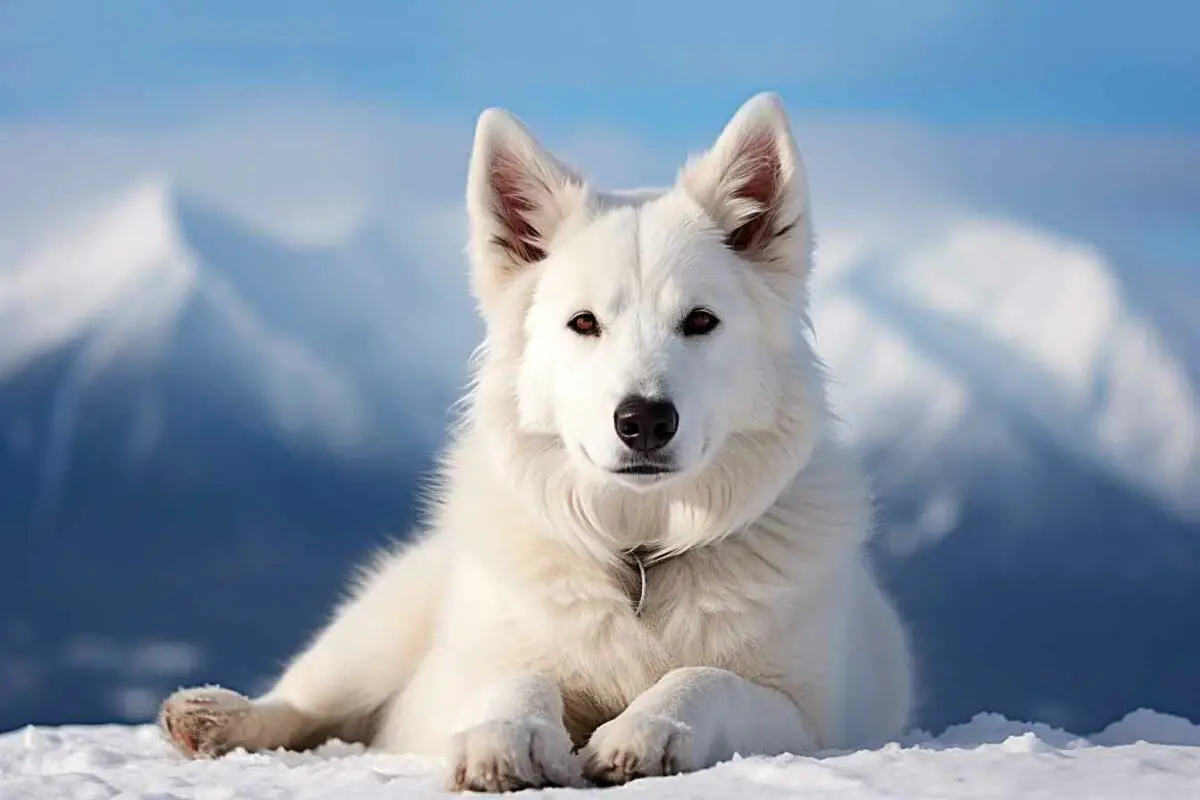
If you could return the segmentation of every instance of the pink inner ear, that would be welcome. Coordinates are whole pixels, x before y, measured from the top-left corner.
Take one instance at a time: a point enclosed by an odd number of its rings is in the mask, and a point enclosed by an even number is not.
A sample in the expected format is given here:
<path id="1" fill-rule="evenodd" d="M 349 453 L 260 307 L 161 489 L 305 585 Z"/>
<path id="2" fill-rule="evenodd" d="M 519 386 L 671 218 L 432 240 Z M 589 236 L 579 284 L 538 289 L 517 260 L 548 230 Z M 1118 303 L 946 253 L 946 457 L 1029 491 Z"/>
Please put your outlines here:
<path id="1" fill-rule="evenodd" d="M 778 150 L 774 138 L 770 133 L 759 131 L 747 140 L 738 159 L 739 166 L 734 169 L 746 176 L 735 192 L 735 196 L 757 201 L 765 206 L 773 204 L 777 195 L 781 178 L 781 167 Z"/>
<path id="2" fill-rule="evenodd" d="M 759 251 L 766 246 L 776 233 L 782 177 L 782 168 L 776 142 L 769 132 L 758 131 L 745 141 L 731 169 L 730 181 L 735 185 L 732 194 L 735 199 L 752 201 L 754 208 L 727 237 L 727 244 L 734 250 L 751 253 Z"/>
<path id="3" fill-rule="evenodd" d="M 493 210 L 501 229 L 493 238 L 493 243 L 504 250 L 519 264 L 529 264 L 545 259 L 546 253 L 540 242 L 541 237 L 529 218 L 537 207 L 530 194 L 529 177 L 518 162 L 510 156 L 499 154 L 492 161 L 489 179 L 494 198 Z"/>

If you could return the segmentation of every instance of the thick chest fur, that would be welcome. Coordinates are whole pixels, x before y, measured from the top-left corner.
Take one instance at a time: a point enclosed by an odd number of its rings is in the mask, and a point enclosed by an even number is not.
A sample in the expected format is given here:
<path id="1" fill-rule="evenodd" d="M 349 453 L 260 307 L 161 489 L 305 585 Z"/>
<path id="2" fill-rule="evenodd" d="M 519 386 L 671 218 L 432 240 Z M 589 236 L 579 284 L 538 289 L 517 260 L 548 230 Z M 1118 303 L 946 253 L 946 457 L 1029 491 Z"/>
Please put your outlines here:
<path id="1" fill-rule="evenodd" d="M 637 587 L 636 569 L 628 563 L 622 570 L 587 558 L 552 540 L 511 537 L 473 539 L 455 553 L 450 592 L 440 628 L 443 646 L 449 646 L 451 659 L 466 666 L 478 662 L 492 669 L 535 672 L 554 678 L 563 692 L 567 725 L 573 736 L 586 738 L 597 726 L 621 713 L 631 701 L 676 667 L 711 666 L 729 670 L 745 678 L 771 684 L 792 679 L 792 643 L 806 639 L 803 608 L 811 603 L 806 586 L 811 560 L 788 530 L 759 525 L 750 531 L 676 556 L 648 568 L 645 600 L 641 616 L 633 613 Z"/>
<path id="2" fill-rule="evenodd" d="M 563 688 L 567 728 L 578 743 L 585 741 L 596 727 L 619 714 L 636 697 L 673 669 L 686 666 L 716 666 L 755 679 L 771 660 L 766 643 L 780 621 L 762 596 L 764 587 L 746 584 L 745 575 L 713 558 L 690 553 L 648 569 L 642 614 L 633 613 L 639 587 L 634 567 L 612 577 L 623 593 L 622 604 L 600 603 L 595 614 L 580 614 L 569 632 L 574 642 L 561 641 L 544 655 L 546 665 Z"/>

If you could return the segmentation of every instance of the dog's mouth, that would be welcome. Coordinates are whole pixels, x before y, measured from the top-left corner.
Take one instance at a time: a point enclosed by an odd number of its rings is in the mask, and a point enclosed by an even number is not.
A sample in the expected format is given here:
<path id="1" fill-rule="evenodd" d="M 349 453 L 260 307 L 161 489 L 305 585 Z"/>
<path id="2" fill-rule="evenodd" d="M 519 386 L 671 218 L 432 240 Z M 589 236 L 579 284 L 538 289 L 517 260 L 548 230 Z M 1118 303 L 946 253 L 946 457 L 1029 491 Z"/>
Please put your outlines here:
<path id="1" fill-rule="evenodd" d="M 676 470 L 669 465 L 650 463 L 638 463 L 626 465 L 614 470 L 615 473 L 625 475 L 648 476 L 656 476 L 674 473 Z"/>
<path id="2" fill-rule="evenodd" d="M 625 479 L 624 482 L 634 486 L 646 486 L 653 485 L 671 476 L 680 474 L 680 468 L 672 461 L 654 461 L 646 460 L 628 461 L 611 467 L 600 463 L 592 459 L 585 446 L 580 451 L 585 459 L 594 467 L 601 469 L 610 475 Z"/>

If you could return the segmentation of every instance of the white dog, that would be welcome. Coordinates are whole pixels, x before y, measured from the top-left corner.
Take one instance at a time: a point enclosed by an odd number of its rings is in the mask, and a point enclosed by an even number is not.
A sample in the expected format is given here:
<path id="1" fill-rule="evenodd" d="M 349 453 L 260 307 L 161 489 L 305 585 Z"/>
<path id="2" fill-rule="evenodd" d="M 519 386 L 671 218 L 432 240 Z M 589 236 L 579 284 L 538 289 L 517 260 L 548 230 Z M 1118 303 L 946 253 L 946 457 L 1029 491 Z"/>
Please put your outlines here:
<path id="1" fill-rule="evenodd" d="M 306 748 L 333 736 L 391 750 L 449 757 L 451 789 L 493 790 L 612 782 L 702 768 L 735 756 L 878 745 L 901 732 L 911 709 L 911 666 L 905 632 L 866 561 L 873 512 L 863 479 L 831 435 L 821 370 L 808 340 L 807 293 L 813 245 L 805 171 L 778 98 L 763 93 L 742 107 L 709 151 L 688 161 L 669 191 L 601 194 L 537 143 L 517 119 L 500 110 L 484 111 L 478 122 L 467 191 L 473 288 L 487 326 L 464 419 L 445 458 L 425 532 L 376 562 L 329 624 L 266 695 L 253 700 L 217 687 L 179 691 L 165 702 L 160 722 L 182 753 L 209 756 L 233 749 Z"/>

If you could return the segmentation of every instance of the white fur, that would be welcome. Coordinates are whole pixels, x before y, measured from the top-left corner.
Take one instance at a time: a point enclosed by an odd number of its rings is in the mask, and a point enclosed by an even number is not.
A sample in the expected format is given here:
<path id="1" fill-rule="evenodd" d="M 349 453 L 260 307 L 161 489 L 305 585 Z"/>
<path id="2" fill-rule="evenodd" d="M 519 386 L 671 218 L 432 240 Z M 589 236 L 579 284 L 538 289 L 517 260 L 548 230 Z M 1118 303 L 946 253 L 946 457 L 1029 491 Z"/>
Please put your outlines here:
<path id="1" fill-rule="evenodd" d="M 761 94 L 742 107 L 710 151 L 690 160 L 668 191 L 603 195 L 544 150 L 512 116 L 493 109 L 480 116 L 468 184 L 473 285 L 487 328 L 462 424 L 447 453 L 425 531 L 369 569 L 350 599 L 265 697 L 239 703 L 219 691 L 192 690 L 167 699 L 162 722 L 187 754 L 218 754 L 232 748 L 306 747 L 330 736 L 358 739 L 389 750 L 449 756 L 451 788 L 492 790 L 600 782 L 702 768 L 732 756 L 877 745 L 902 732 L 911 706 L 910 663 L 904 631 L 865 560 L 873 515 L 864 481 L 830 434 L 821 370 L 808 342 L 806 305 L 812 246 L 804 168 L 779 101 Z M 615 474 L 631 455 L 613 429 L 614 408 L 630 393 L 673 400 L 679 429 L 662 454 L 677 470 L 666 477 Z M 636 571 L 621 554 L 634 547 L 650 553 L 644 613 L 632 611 Z M 693 307 L 705 307 L 721 321 L 708 336 L 682 337 L 678 323 Z M 578 336 L 566 322 L 583 309 L 600 320 L 600 337 Z"/>

